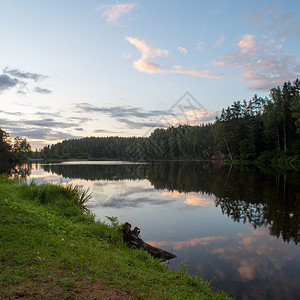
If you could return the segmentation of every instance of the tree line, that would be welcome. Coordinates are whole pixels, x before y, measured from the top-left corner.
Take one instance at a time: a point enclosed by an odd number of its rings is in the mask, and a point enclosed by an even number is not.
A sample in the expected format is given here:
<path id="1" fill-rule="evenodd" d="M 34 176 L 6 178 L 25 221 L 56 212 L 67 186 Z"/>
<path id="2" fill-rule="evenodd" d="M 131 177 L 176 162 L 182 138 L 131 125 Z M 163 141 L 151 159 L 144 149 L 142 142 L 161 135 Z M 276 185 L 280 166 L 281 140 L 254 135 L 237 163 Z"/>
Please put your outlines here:
<path id="1" fill-rule="evenodd" d="M 271 88 L 269 98 L 262 98 L 255 95 L 251 100 L 236 101 L 225 109 L 213 124 L 195 126 L 183 125 L 176 127 L 172 126 L 166 129 L 156 128 L 148 138 L 136 137 L 90 137 L 66 140 L 56 144 L 42 148 L 41 154 L 44 159 L 67 159 L 71 158 L 84 159 L 109 159 L 132 160 L 198 159 L 203 160 L 209 159 L 252 160 L 259 159 L 264 162 L 269 160 L 281 154 L 290 155 L 299 155 L 300 143 L 300 82 L 298 78 L 292 83 L 288 81 L 281 87 Z"/>

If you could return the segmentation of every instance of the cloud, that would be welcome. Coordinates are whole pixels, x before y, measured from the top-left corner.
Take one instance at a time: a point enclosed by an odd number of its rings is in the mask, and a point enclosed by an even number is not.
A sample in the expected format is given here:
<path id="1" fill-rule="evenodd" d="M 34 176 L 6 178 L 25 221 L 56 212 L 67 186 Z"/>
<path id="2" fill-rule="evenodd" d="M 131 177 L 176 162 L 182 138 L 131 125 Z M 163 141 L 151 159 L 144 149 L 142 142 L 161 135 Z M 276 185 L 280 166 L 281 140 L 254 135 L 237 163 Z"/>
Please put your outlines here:
<path id="1" fill-rule="evenodd" d="M 23 113 L 19 112 L 11 112 L 0 110 L 0 114 L 1 113 L 8 115 L 13 115 L 17 116 L 24 115 Z"/>
<path id="2" fill-rule="evenodd" d="M 49 116 L 54 117 L 61 117 L 61 114 L 59 113 L 41 112 L 39 111 L 34 113 L 36 114 L 34 115 L 42 116 L 44 116 L 51 117 Z"/>
<path id="3" fill-rule="evenodd" d="M 166 71 L 163 68 L 156 64 L 149 61 L 149 59 L 152 59 L 158 57 L 163 57 L 168 56 L 169 52 L 168 50 L 151 48 L 152 47 L 148 46 L 146 42 L 133 37 L 128 36 L 124 38 L 130 43 L 136 47 L 141 53 L 142 57 L 138 60 L 134 62 L 134 66 L 137 70 L 151 74 L 158 73 L 162 73 Z"/>
<path id="4" fill-rule="evenodd" d="M 68 120 L 73 121 L 75 121 L 79 123 L 79 124 L 89 121 L 94 120 L 91 118 L 84 117 L 80 117 L 70 116 L 72 117 L 68 117 Z"/>
<path id="5" fill-rule="evenodd" d="M 199 51 L 202 52 L 203 51 L 204 43 L 202 42 L 198 42 L 195 48 Z"/>
<path id="6" fill-rule="evenodd" d="M 120 106 L 110 107 L 99 107 L 92 105 L 88 103 L 80 103 L 76 105 L 76 113 L 85 112 L 92 112 L 96 113 L 98 112 L 106 114 L 120 122 L 127 125 L 128 128 L 133 128 L 135 129 L 147 127 L 167 127 L 159 121 L 154 121 L 159 119 L 163 115 L 170 114 L 170 111 L 160 110 L 152 110 L 145 112 L 142 108 L 138 107 L 125 107 Z"/>
<path id="7" fill-rule="evenodd" d="M 93 131 L 95 132 L 93 133 L 111 133 L 111 131 L 106 130 L 102 129 L 98 129 Z"/>
<path id="8" fill-rule="evenodd" d="M 52 142 L 54 143 L 60 140 L 74 138 L 81 138 L 83 135 L 74 135 L 71 133 L 65 131 L 68 130 L 79 127 L 77 123 L 63 122 L 62 120 L 61 122 L 50 118 L 38 120 L 29 120 L 21 119 L 17 120 L 7 119 L 1 119 L 1 128 L 9 133 L 11 137 L 21 136 L 27 138 L 34 147 L 42 147 L 46 144 Z"/>
<path id="9" fill-rule="evenodd" d="M 69 133 L 64 132 L 57 130 L 55 130 L 51 127 L 45 127 L 28 126 L 28 123 L 27 125 L 22 127 L 23 122 L 22 121 L 20 122 L 11 122 L 7 125 L 6 123 L 3 124 L 6 131 L 12 136 L 20 136 L 28 138 L 30 140 L 38 140 L 42 142 L 44 145 L 44 140 L 48 140 L 47 144 L 48 142 L 49 144 L 49 140 L 54 140 L 54 141 L 58 140 L 74 138 L 78 138 L 82 136 L 76 136 Z"/>
<path id="10" fill-rule="evenodd" d="M 161 128 L 165 128 L 169 126 L 176 126 L 182 124 L 196 125 L 205 124 L 213 122 L 220 112 L 218 111 L 210 111 L 200 108 L 200 103 L 194 103 L 195 105 L 186 103 L 185 106 L 180 105 L 180 112 L 175 111 L 174 108 L 167 110 L 157 110 L 143 111 L 143 109 L 139 107 L 124 107 L 120 106 L 112 107 L 99 107 L 86 103 L 78 103 L 75 108 L 77 113 L 85 112 L 92 113 L 96 113 L 98 112 L 106 114 L 129 127 L 127 128 L 135 129 L 147 127 L 154 128 L 158 127 Z M 185 108 L 185 112 L 181 110 Z"/>
<path id="11" fill-rule="evenodd" d="M 220 79 L 225 77 L 227 75 L 223 74 L 214 74 L 212 73 L 208 70 L 199 70 L 187 68 L 184 67 L 179 65 L 174 65 L 172 68 L 172 73 L 186 74 L 190 75 L 194 77 L 199 77 L 215 79 Z"/>
<path id="12" fill-rule="evenodd" d="M 250 55 L 254 55 L 257 48 L 255 41 L 255 36 L 250 34 L 245 34 L 239 42 L 238 45 L 241 48 L 240 53 Z"/>
<path id="13" fill-rule="evenodd" d="M 212 123 L 220 113 L 219 111 L 211 110 L 213 111 L 205 110 L 201 110 L 195 109 L 193 110 L 186 111 L 174 118 L 161 120 L 163 121 L 162 122 L 169 125 L 170 126 L 177 126 L 181 124 L 187 124 L 195 126 L 197 125 L 204 124 Z"/>
<path id="14" fill-rule="evenodd" d="M 76 104 L 76 108 L 77 112 L 82 112 L 80 111 L 89 112 L 100 112 L 105 113 L 111 116 L 116 118 L 123 117 L 147 118 L 155 116 L 159 116 L 165 113 L 165 111 L 161 110 L 153 110 L 146 112 L 144 112 L 142 108 L 138 107 L 117 106 L 113 107 L 99 107 L 92 105 L 88 103 L 78 103 L 80 104 Z"/>
<path id="15" fill-rule="evenodd" d="M 46 118 L 48 119 L 36 120 L 20 120 L 21 123 L 27 125 L 42 127 L 59 128 L 68 128 L 76 126 L 78 124 L 71 122 L 72 123 L 64 122 L 60 122 L 55 120 L 51 118 Z"/>
<path id="16" fill-rule="evenodd" d="M 122 4 L 118 3 L 116 4 L 106 5 L 97 7 L 96 9 L 97 11 L 101 11 L 104 10 L 102 16 L 106 18 L 107 22 L 113 22 L 120 18 L 122 15 L 127 14 L 128 14 L 137 7 L 137 4 L 135 3 L 126 3 Z"/>
<path id="17" fill-rule="evenodd" d="M 30 79 L 36 81 L 42 80 L 48 77 L 43 75 L 42 74 L 26 72 L 15 69 L 10 69 L 7 67 L 3 69 L 3 73 L 6 74 L 8 74 L 14 77 L 21 79 Z"/>
<path id="18" fill-rule="evenodd" d="M 168 127 L 168 126 L 162 123 L 156 121 L 148 122 L 137 122 L 130 120 L 126 118 L 118 118 L 118 121 L 127 125 L 128 128 L 134 129 L 138 129 L 148 127 L 156 128 L 159 127 Z"/>
<path id="19" fill-rule="evenodd" d="M 135 129 L 147 127 L 150 128 L 165 128 L 172 125 L 175 126 L 184 124 L 197 125 L 209 123 L 213 122 L 220 113 L 219 111 L 208 111 L 188 92 L 187 92 L 175 102 L 171 108 L 163 110 L 153 110 L 145 111 L 140 107 L 117 106 L 113 107 L 104 107 L 98 106 L 88 103 L 80 103 L 74 104 L 76 113 L 80 114 L 83 113 L 96 113 L 94 114 L 101 113 L 105 114 L 121 123 L 126 124 L 127 128 Z"/>
<path id="20" fill-rule="evenodd" d="M 19 127 L 21 128 L 28 127 L 51 128 L 70 128 L 76 126 L 77 128 L 77 123 L 69 122 L 63 122 L 57 121 L 51 118 L 43 118 L 45 119 L 34 120 L 30 120 L 22 119 L 15 121 L 17 120 L 3 119 L 1 121 L 1 125 L 3 125 L 16 128 Z"/>
<path id="21" fill-rule="evenodd" d="M 159 57 L 165 57 L 169 55 L 169 50 L 151 48 L 146 42 L 137 38 L 127 36 L 125 39 L 137 48 L 140 52 L 142 56 L 139 60 L 134 61 L 133 65 L 136 70 L 150 74 L 165 73 L 169 73 L 186 74 L 191 76 L 198 77 L 218 79 L 222 78 L 226 75 L 222 74 L 213 74 L 208 70 L 200 70 L 189 68 L 179 65 L 174 65 L 170 68 L 163 67 L 149 60 Z"/>
<path id="22" fill-rule="evenodd" d="M 134 66 L 138 71 L 143 72 L 150 74 L 161 73 L 165 73 L 165 70 L 160 66 L 158 64 L 152 63 L 142 58 L 134 62 Z"/>
<path id="23" fill-rule="evenodd" d="M 221 34 L 218 38 L 218 39 L 215 43 L 213 47 L 215 47 L 213 48 L 219 47 L 223 44 L 226 39 L 226 37 L 222 35 Z"/>
<path id="24" fill-rule="evenodd" d="M 196 206 L 206 206 L 215 205 L 215 203 L 211 196 L 205 195 L 206 194 L 192 193 L 185 193 L 174 191 L 172 192 L 168 191 L 166 192 L 162 192 L 161 194 L 162 196 L 166 196 L 177 197 L 175 198 L 181 197 L 186 198 L 184 202 L 186 204 Z"/>
<path id="25" fill-rule="evenodd" d="M 222 236 L 209 236 L 211 237 L 206 237 L 196 238 L 185 241 L 179 241 L 171 242 L 171 248 L 177 250 L 181 250 L 190 247 L 194 247 L 198 245 L 206 246 L 218 241 L 226 241 L 227 239 L 226 237 Z M 151 240 L 146 242 L 156 247 L 160 247 L 161 248 L 169 246 L 170 248 L 170 243 L 162 241 L 157 241 Z"/>
<path id="26" fill-rule="evenodd" d="M 238 71 L 240 75 L 240 80 L 246 82 L 250 82 L 249 89 L 258 90 L 266 90 L 266 91 L 275 86 L 281 85 L 284 81 L 294 81 L 300 74 L 300 65 L 295 56 L 291 54 L 286 53 L 281 46 L 275 43 L 273 39 L 263 38 L 259 40 L 252 34 L 246 34 L 240 37 L 234 52 L 223 56 L 220 61 L 213 63 L 222 67 L 229 67 Z"/>
<path id="27" fill-rule="evenodd" d="M 43 88 L 37 87 L 33 90 L 36 92 L 42 94 L 50 94 L 53 92 L 51 90 Z"/>
<path id="28" fill-rule="evenodd" d="M 257 11 L 249 10 L 245 15 L 245 19 L 248 19 L 253 25 L 261 30 L 265 30 L 268 34 L 272 34 L 278 36 L 276 37 L 285 38 L 291 35 L 300 35 L 300 26 L 298 21 L 299 17 L 297 13 L 293 11 L 287 12 L 283 12 L 277 8 L 277 2 L 273 2 Z"/>
<path id="29" fill-rule="evenodd" d="M 187 49 L 180 46 L 176 49 L 183 54 L 186 54 L 184 55 L 188 54 L 188 50 Z"/>
<path id="30" fill-rule="evenodd" d="M 0 92 L 11 88 L 15 88 L 17 93 L 20 94 L 27 94 L 30 90 L 30 81 L 34 81 L 35 82 L 43 80 L 48 77 L 41 74 L 36 73 L 32 73 L 18 70 L 19 69 L 10 69 L 7 67 L 1 70 L 3 74 L 0 74 Z M 51 91 L 47 89 L 39 88 L 41 87 L 37 87 L 32 90 L 39 93 L 46 94 L 51 93 Z"/>
<path id="31" fill-rule="evenodd" d="M 6 90 L 15 86 L 20 82 L 16 79 L 14 79 L 8 76 L 9 75 L 2 75 L 4 74 L 0 75 L 0 92 Z"/>

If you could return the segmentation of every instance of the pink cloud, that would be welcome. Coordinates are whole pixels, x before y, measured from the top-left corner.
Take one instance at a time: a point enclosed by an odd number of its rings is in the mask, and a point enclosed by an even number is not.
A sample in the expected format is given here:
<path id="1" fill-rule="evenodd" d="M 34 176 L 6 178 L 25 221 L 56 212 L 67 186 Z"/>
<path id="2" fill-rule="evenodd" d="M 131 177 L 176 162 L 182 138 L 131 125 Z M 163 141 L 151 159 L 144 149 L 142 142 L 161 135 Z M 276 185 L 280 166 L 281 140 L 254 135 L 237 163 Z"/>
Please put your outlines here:
<path id="1" fill-rule="evenodd" d="M 133 63 L 135 69 L 139 71 L 151 74 L 162 73 L 176 73 L 185 74 L 196 77 L 202 77 L 206 78 L 219 79 L 224 77 L 224 74 L 214 74 L 207 70 L 200 70 L 188 68 L 178 65 L 173 65 L 171 68 L 163 67 L 151 61 L 152 60 L 158 57 L 165 57 L 169 55 L 169 51 L 164 49 L 154 48 L 150 47 L 145 41 L 132 37 L 128 36 L 124 38 L 137 48 L 141 54 L 141 58 L 137 60 Z M 187 50 L 183 48 L 181 51 Z"/>
<path id="2" fill-rule="evenodd" d="M 159 73 L 164 73 L 165 71 L 163 68 L 156 64 L 149 61 L 150 58 L 163 57 L 168 56 L 169 53 L 168 50 L 151 48 L 146 42 L 137 38 L 131 37 L 126 37 L 125 39 L 137 48 L 140 52 L 142 56 L 141 58 L 135 61 L 133 65 L 138 71 L 145 72 L 150 74 Z"/>
<path id="3" fill-rule="evenodd" d="M 187 74 L 196 77 L 200 77 L 218 79 L 223 78 L 226 76 L 223 74 L 213 74 L 208 70 L 200 70 L 187 68 L 179 65 L 175 65 L 173 66 L 172 67 L 172 71 L 170 72 L 174 73 Z"/>
<path id="4" fill-rule="evenodd" d="M 248 82 L 250 83 L 249 89 L 260 90 L 268 90 L 273 87 L 279 85 L 288 80 L 293 81 L 300 75 L 300 65 L 295 56 L 287 53 L 283 50 L 282 45 L 276 45 L 272 39 L 262 38 L 259 42 L 253 34 L 247 34 L 242 36 L 238 43 L 235 51 L 222 57 L 220 61 L 214 63 L 214 65 L 222 67 L 229 67 L 235 69 L 239 72 L 241 81 Z"/>
<path id="5" fill-rule="evenodd" d="M 239 41 L 238 45 L 241 49 L 241 53 L 244 54 L 254 55 L 255 53 L 256 47 L 255 40 L 255 36 L 250 34 L 245 34 L 242 39 Z"/>
<path id="6" fill-rule="evenodd" d="M 136 69 L 141 72 L 143 72 L 151 74 L 160 73 L 164 73 L 165 71 L 162 67 L 157 64 L 149 62 L 145 59 L 142 58 L 134 62 L 134 64 L 133 64 L 135 68 Z"/>

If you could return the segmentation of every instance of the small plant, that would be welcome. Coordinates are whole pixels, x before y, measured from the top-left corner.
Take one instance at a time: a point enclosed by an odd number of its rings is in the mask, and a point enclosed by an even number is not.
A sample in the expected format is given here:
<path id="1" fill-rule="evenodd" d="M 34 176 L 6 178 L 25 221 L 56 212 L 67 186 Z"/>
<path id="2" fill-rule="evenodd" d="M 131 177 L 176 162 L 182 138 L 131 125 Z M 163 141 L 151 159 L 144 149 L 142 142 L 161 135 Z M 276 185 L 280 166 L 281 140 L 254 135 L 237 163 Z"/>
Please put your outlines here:
<path id="1" fill-rule="evenodd" d="M 111 223 L 111 229 L 108 233 L 107 236 L 109 239 L 111 241 L 116 243 L 116 245 L 118 245 L 122 246 L 123 244 L 123 238 L 120 229 L 120 225 L 118 221 L 117 217 L 111 216 L 113 217 L 106 216 L 106 217 Z"/>
<path id="2" fill-rule="evenodd" d="M 74 279 L 72 278 L 66 277 L 64 278 L 60 278 L 56 281 L 57 285 L 61 286 L 62 287 L 72 287 L 76 286 L 76 283 Z"/>

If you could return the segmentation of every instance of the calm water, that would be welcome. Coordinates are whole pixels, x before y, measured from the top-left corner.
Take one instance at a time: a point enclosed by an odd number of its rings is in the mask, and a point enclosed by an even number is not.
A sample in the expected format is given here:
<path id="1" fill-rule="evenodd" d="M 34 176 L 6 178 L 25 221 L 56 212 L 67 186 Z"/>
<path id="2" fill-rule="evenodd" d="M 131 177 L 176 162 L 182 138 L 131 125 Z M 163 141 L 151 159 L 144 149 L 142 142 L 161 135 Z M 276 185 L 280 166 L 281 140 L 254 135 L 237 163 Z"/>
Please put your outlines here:
<path id="1" fill-rule="evenodd" d="M 30 173 L 29 178 L 39 182 L 71 182 L 85 188 L 90 187 L 93 192 L 93 198 L 88 204 L 98 219 L 109 222 L 105 216 L 116 216 L 121 223 L 127 221 L 141 230 L 141 237 L 149 243 L 175 253 L 178 257 L 170 261 L 169 268 L 180 268 L 185 265 L 190 274 L 199 274 L 211 282 L 211 286 L 224 290 L 240 299 L 299 299 L 300 289 L 300 174 L 296 172 L 277 174 L 273 171 L 256 169 L 243 166 L 216 165 L 204 162 L 182 162 L 135 164 L 115 162 L 70 162 L 46 165 L 39 164 L 23 166 L 23 173 Z"/>

